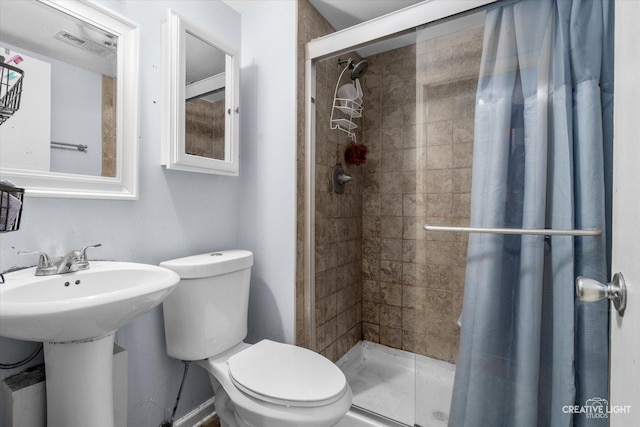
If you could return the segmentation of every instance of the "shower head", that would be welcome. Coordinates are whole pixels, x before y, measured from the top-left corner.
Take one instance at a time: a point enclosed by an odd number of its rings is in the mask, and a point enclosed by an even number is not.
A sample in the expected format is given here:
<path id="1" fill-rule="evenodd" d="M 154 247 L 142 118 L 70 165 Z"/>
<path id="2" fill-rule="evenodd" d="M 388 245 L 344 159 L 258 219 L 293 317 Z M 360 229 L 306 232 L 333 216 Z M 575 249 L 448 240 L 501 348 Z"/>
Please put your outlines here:
<path id="1" fill-rule="evenodd" d="M 347 69 L 351 70 L 350 75 L 351 80 L 355 80 L 361 78 L 367 70 L 368 66 L 368 62 L 365 60 L 361 60 L 356 63 L 351 57 L 345 60 L 338 59 L 338 64 L 341 65 L 348 64 L 343 71 L 343 74 Z"/>
<path id="2" fill-rule="evenodd" d="M 366 60 L 362 60 L 355 64 L 352 60 L 349 65 L 351 69 L 350 77 L 353 81 L 362 77 L 366 71 L 368 67 L 368 63 Z"/>

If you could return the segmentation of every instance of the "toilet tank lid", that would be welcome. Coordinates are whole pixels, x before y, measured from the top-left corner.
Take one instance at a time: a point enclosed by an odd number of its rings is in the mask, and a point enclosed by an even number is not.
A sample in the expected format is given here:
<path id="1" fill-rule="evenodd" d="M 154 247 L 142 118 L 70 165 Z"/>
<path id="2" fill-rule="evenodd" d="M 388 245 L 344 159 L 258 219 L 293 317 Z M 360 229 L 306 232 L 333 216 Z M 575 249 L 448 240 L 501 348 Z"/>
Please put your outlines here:
<path id="1" fill-rule="evenodd" d="M 161 262 L 160 266 L 171 270 L 175 272 L 183 279 L 192 279 L 216 276 L 242 270 L 251 267 L 253 263 L 253 256 L 252 252 L 244 250 L 223 250 L 185 257 Z"/>

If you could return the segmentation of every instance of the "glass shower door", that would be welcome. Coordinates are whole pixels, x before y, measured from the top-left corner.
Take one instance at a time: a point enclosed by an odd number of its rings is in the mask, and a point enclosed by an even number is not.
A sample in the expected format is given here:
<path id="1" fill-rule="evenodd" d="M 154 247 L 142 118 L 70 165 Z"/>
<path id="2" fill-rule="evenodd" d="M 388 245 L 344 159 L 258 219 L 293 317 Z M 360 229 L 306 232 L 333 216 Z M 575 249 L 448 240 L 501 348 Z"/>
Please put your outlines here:
<path id="1" fill-rule="evenodd" d="M 424 224 L 466 226 L 470 224 L 471 179 L 472 175 L 475 97 L 479 72 L 484 26 L 484 11 L 474 15 L 416 29 L 415 75 L 416 179 L 424 184 L 417 188 L 416 199 L 420 202 L 415 226 L 416 240 L 423 254 L 417 265 L 419 290 L 424 296 L 413 316 L 419 345 L 416 349 L 416 395 L 415 424 L 419 426 L 446 426 L 448 421 L 460 332 L 459 319 L 462 309 L 468 236 L 460 233 L 428 232 L 423 229 Z"/>
<path id="2" fill-rule="evenodd" d="M 413 426 L 447 425 L 459 336 L 458 319 L 461 311 L 468 236 L 448 233 L 427 233 L 423 228 L 425 223 L 469 225 L 473 136 L 473 114 L 482 42 L 484 13 L 418 29 L 385 42 L 372 44 L 340 58 L 357 55 L 368 63 L 368 69 L 361 77 L 363 109 L 361 118 L 357 120 L 357 142 L 368 147 L 366 162 L 357 166 L 347 165 L 348 173 L 359 177 L 361 188 L 346 185 L 343 195 L 318 194 L 317 198 L 342 204 L 356 191 L 360 191 L 362 215 L 362 343 L 355 353 L 351 349 L 344 364 L 354 396 L 353 405 L 390 423 Z M 326 135 L 319 127 L 316 151 L 328 167 L 333 161 L 343 161 L 342 133 Z M 336 85 L 332 77 L 316 88 L 318 123 L 327 124 L 329 115 L 320 105 L 326 104 L 323 93 Z M 340 73 L 339 57 L 322 60 L 318 69 Z M 318 183 L 324 179 L 323 172 L 316 175 Z M 324 210 L 331 205 L 322 203 Z"/>

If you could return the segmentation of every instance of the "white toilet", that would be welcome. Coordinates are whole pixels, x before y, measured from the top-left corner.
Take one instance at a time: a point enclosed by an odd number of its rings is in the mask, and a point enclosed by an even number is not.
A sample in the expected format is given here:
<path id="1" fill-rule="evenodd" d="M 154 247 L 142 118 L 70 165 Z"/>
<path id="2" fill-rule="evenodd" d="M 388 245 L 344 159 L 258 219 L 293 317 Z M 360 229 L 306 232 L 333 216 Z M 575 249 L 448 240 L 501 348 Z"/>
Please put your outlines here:
<path id="1" fill-rule="evenodd" d="M 223 426 L 279 427 L 332 426 L 339 422 L 350 408 L 352 393 L 341 370 L 326 358 L 312 351 L 291 345 L 265 340 L 253 345 L 241 341 L 246 337 L 250 275 L 253 258 L 252 252 L 241 250 L 226 250 L 161 262 L 161 266 L 174 271 L 181 277 L 180 283 L 163 303 L 166 344 L 169 356 L 182 360 L 193 360 L 209 372 L 215 395 L 215 406 Z"/>

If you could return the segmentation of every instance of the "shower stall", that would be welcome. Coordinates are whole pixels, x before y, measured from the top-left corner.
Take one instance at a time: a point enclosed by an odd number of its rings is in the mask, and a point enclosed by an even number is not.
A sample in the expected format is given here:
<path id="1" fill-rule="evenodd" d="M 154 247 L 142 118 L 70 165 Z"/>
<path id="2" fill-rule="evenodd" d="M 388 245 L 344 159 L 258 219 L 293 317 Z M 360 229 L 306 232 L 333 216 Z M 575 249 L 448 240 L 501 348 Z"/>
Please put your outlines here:
<path id="1" fill-rule="evenodd" d="M 482 48 L 484 13 L 480 13 L 432 26 L 421 26 L 398 36 L 315 61 L 315 147 L 307 152 L 314 153 L 314 280 L 312 309 L 315 349 L 340 364 L 354 391 L 354 404 L 381 417 L 407 425 L 446 425 L 460 330 L 456 322 L 461 312 L 466 258 L 466 236 L 448 233 L 426 233 L 424 223 L 469 225 L 474 102 Z M 349 67 L 340 63 L 351 57 L 350 63 L 369 64 L 360 75 L 362 114 L 356 119 L 333 108 L 344 99 L 334 95 L 351 82 L 341 74 Z M 334 192 L 328 178 L 337 162 L 357 180 L 347 183 L 343 194 Z M 349 164 L 344 153 L 355 143 L 367 146 L 366 161 L 359 165 Z M 346 130 L 330 128 L 336 117 L 345 117 L 356 126 L 353 139 Z M 439 387 L 422 387 L 426 383 Z"/>
<path id="2" fill-rule="evenodd" d="M 487 21 L 487 9 L 510 3 L 481 0 L 462 2 L 438 1 L 422 3 L 389 15 L 309 42 L 306 46 L 305 79 L 304 212 L 304 280 L 298 294 L 299 323 L 305 327 L 299 340 L 337 363 L 343 369 L 354 393 L 352 416 L 370 420 L 361 425 L 447 426 L 461 341 L 461 325 L 482 318 L 461 316 L 466 287 L 471 283 L 470 269 L 481 278 L 483 269 L 473 270 L 481 257 L 470 249 L 470 243 L 484 246 L 466 232 L 426 231 L 425 225 L 454 227 L 477 226 L 481 202 L 471 198 L 486 171 L 474 171 L 474 158 L 487 149 L 475 147 L 478 122 L 479 82 L 489 82 L 483 54 L 485 31 L 496 31 L 495 17 Z M 527 202 L 518 198 L 526 187 L 515 185 L 505 194 L 504 222 L 480 226 L 535 228 L 537 223 L 509 215 Z M 527 239 L 504 237 L 501 258 L 524 269 L 525 262 L 509 253 L 513 245 L 528 246 Z M 540 236 L 532 237 L 538 247 L 560 247 L 569 237 Z M 526 102 L 513 94 L 514 111 L 526 117 Z M 558 229 L 597 228 L 593 223 L 558 225 Z M 507 156 L 515 165 L 521 148 L 514 142 Z M 510 168 L 504 170 L 510 181 L 527 182 Z M 520 125 L 515 124 L 509 137 L 518 142 Z M 338 192 L 334 185 L 338 176 L 348 177 Z M 509 63 L 491 76 L 513 71 Z M 526 85 L 516 78 L 514 94 Z M 538 228 L 551 228 L 544 219 Z M 525 60 L 514 69 L 525 68 Z M 596 311 L 607 312 L 601 304 Z"/>

